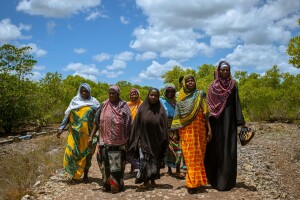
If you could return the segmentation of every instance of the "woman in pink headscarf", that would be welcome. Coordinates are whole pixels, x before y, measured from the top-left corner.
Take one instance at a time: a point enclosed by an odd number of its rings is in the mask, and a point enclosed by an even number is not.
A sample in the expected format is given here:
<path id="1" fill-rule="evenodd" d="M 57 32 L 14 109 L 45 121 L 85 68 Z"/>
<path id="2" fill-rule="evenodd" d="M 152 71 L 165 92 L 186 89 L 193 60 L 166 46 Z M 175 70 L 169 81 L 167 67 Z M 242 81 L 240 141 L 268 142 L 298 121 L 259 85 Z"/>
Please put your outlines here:
<path id="1" fill-rule="evenodd" d="M 209 117 L 212 133 L 212 140 L 207 144 L 205 160 L 205 164 L 208 181 L 209 181 L 212 187 L 220 191 L 225 191 L 230 190 L 236 185 L 237 169 L 237 126 L 241 125 L 245 125 L 245 121 L 242 112 L 237 86 L 231 76 L 229 63 L 225 61 L 221 61 L 218 66 L 215 72 L 215 80 L 211 85 L 208 92 L 208 103 L 210 110 L 210 117 Z"/>
<path id="2" fill-rule="evenodd" d="M 97 111 L 95 116 L 93 129 L 90 138 L 89 142 L 91 145 L 93 136 L 99 129 L 99 138 L 97 156 L 97 160 L 102 174 L 103 186 L 103 191 L 115 193 L 124 190 L 124 176 L 126 156 L 126 145 L 131 129 L 131 115 L 130 110 L 126 102 L 120 99 L 120 87 L 114 85 L 109 88 L 109 98 L 101 105 Z"/>

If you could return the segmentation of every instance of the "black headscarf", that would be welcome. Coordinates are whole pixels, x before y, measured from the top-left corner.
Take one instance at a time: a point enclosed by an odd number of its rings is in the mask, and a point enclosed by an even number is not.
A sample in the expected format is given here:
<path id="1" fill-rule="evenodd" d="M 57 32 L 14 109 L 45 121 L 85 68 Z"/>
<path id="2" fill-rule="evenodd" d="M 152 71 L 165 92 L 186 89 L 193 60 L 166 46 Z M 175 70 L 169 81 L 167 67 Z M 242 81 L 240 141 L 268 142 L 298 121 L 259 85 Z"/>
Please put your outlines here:
<path id="1" fill-rule="evenodd" d="M 156 103 L 152 104 L 149 101 L 149 95 L 151 91 L 156 90 L 159 95 L 159 90 L 155 88 L 149 90 L 147 97 L 143 102 L 139 108 L 137 114 L 133 123 L 132 129 L 128 143 L 129 147 L 128 151 L 129 155 L 133 157 L 138 158 L 139 154 L 139 147 L 141 147 L 143 152 L 159 158 L 163 157 L 167 148 L 169 142 L 168 137 L 167 119 L 166 112 L 159 100 Z"/>

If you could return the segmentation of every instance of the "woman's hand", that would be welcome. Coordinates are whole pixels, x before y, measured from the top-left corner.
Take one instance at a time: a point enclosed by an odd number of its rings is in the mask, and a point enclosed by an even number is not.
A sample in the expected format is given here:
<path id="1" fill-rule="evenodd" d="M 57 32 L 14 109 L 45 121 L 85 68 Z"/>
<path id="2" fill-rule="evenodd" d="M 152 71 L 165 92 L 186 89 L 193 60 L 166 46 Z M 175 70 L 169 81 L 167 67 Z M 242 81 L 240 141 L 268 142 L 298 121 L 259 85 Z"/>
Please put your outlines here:
<path id="1" fill-rule="evenodd" d="M 207 133 L 207 142 L 210 142 L 212 138 L 212 133 L 210 129 L 209 129 Z"/>
<path id="2" fill-rule="evenodd" d="M 91 146 L 93 141 L 93 137 L 89 137 L 88 144 L 88 146 Z"/>

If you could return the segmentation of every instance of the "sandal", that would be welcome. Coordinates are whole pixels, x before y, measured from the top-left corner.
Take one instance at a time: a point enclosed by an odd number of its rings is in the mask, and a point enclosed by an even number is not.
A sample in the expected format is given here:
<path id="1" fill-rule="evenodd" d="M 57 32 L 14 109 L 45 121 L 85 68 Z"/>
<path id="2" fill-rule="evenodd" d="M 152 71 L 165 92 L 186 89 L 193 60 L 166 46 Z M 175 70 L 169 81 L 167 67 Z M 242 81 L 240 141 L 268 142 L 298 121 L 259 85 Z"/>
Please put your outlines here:
<path id="1" fill-rule="evenodd" d="M 142 184 L 138 187 L 141 189 L 149 189 L 149 184 L 144 185 L 146 184 Z"/>

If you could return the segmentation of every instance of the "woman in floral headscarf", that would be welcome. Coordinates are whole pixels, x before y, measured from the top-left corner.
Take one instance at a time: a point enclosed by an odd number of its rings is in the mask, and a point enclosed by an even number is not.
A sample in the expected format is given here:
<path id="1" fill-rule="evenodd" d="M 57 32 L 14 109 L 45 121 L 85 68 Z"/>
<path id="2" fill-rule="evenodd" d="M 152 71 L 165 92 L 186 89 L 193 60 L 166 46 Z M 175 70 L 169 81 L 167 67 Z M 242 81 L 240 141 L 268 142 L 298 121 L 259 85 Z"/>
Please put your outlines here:
<path id="1" fill-rule="evenodd" d="M 109 99 L 106 100 L 97 111 L 94 121 L 95 123 L 89 140 L 89 144 L 91 144 L 94 136 L 99 129 L 99 140 L 97 156 L 97 160 L 101 171 L 103 183 L 103 191 L 108 192 L 116 193 L 124 189 L 124 175 L 126 156 L 126 145 L 129 135 L 131 128 L 131 115 L 130 110 L 126 102 L 120 99 L 120 87 L 114 85 L 109 88 L 108 95 L 109 93 Z"/>
<path id="2" fill-rule="evenodd" d="M 165 87 L 164 93 L 160 99 L 161 103 L 164 107 L 165 108 L 168 119 L 168 126 L 169 144 L 166 155 L 165 162 L 168 167 L 168 171 L 166 175 L 171 175 L 172 173 L 172 169 L 170 168 L 176 168 L 176 171 L 175 176 L 178 178 L 183 178 L 184 176 L 185 175 L 180 173 L 180 166 L 182 157 L 182 153 L 180 143 L 180 139 L 178 130 L 170 130 L 174 114 L 176 103 L 176 95 L 175 97 L 176 92 L 175 85 L 171 83 L 167 83 Z"/>
<path id="3" fill-rule="evenodd" d="M 65 112 L 65 116 L 57 134 L 58 139 L 63 131 L 66 125 L 69 124 L 69 132 L 67 141 L 67 145 L 63 161 L 63 166 L 66 172 L 71 176 L 73 180 L 77 180 L 81 178 L 81 177 L 84 172 L 84 181 L 88 181 L 88 172 L 91 165 L 91 159 L 93 154 L 95 150 L 96 142 L 96 138 L 89 147 L 87 142 L 92 129 L 93 120 L 96 110 L 99 106 L 99 102 L 95 98 L 91 96 L 91 91 L 90 86 L 86 83 L 79 85 L 78 93 L 70 102 L 69 106 Z"/>
<path id="4" fill-rule="evenodd" d="M 186 165 L 187 169 L 186 178 L 186 182 L 188 193 L 192 194 L 196 193 L 199 186 L 206 185 L 208 182 L 206 176 L 204 165 L 204 161 L 206 145 L 207 141 L 210 141 L 211 137 L 211 132 L 209 123 L 208 118 L 209 111 L 205 99 L 205 93 L 196 89 L 196 82 L 193 75 L 186 75 L 183 80 L 183 86 L 179 93 L 171 128 L 174 129 L 179 129 L 180 138 L 182 150 Z"/>

